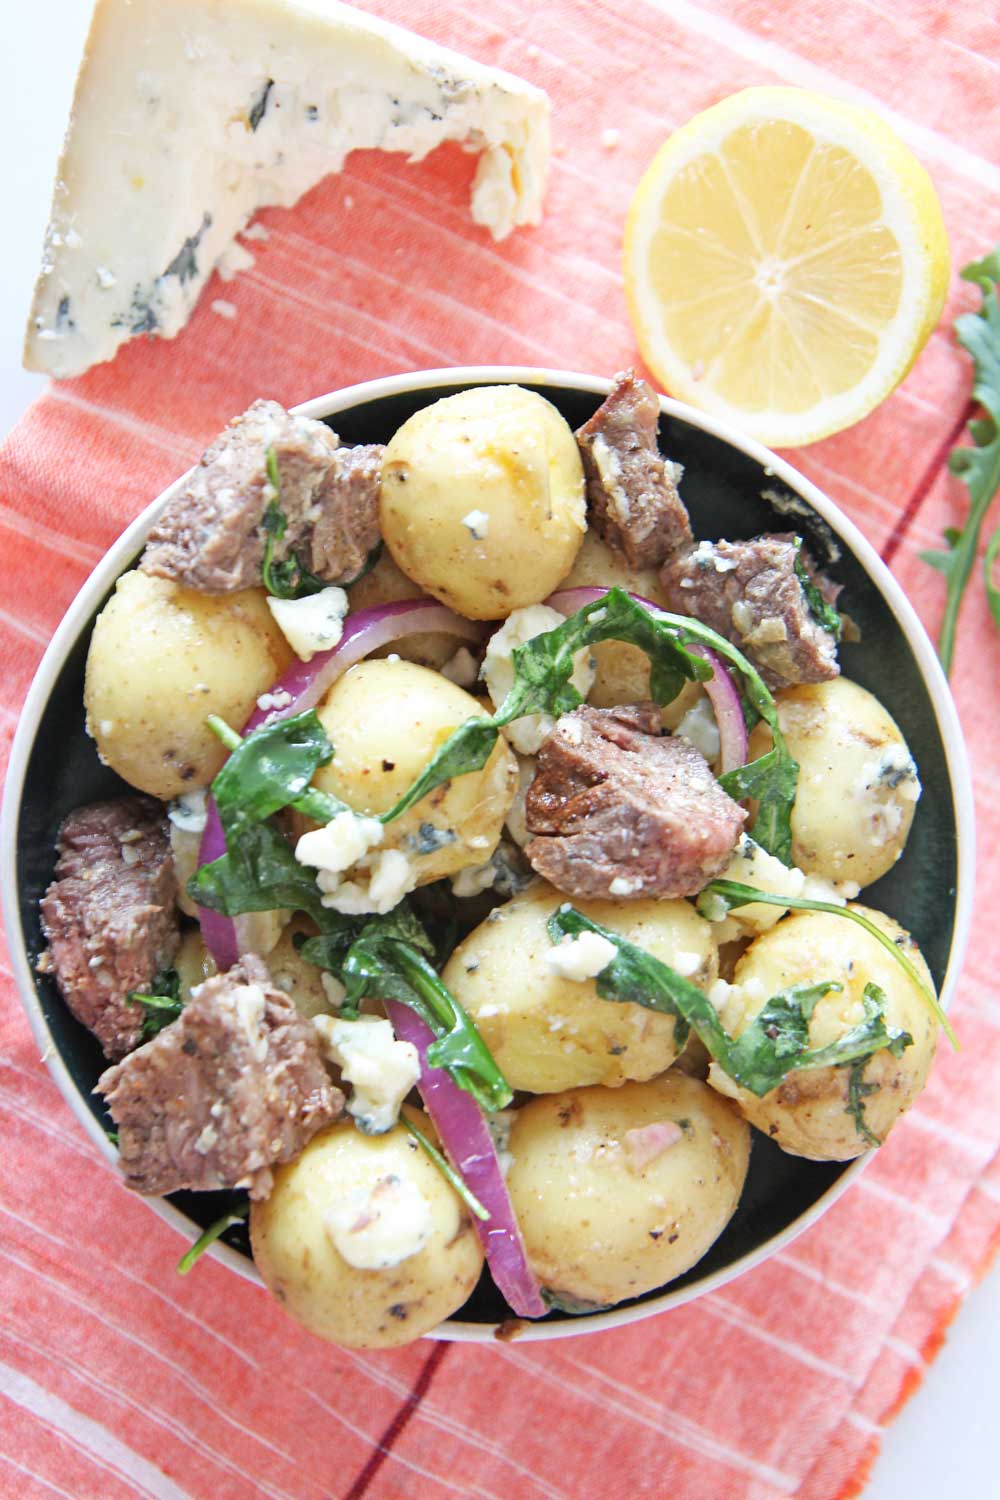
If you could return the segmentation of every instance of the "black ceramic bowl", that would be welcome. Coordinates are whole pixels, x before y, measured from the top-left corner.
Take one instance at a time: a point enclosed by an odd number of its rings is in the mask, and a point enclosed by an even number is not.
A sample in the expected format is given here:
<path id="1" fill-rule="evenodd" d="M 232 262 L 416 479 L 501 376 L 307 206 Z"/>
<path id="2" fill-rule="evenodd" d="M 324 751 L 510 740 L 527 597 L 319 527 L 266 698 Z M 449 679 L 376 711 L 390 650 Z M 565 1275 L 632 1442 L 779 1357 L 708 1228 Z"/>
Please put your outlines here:
<path id="1" fill-rule="evenodd" d="M 739 538 L 794 527 L 843 585 L 842 606 L 860 626 L 862 642 L 842 646 L 843 671 L 880 698 L 899 725 L 917 761 L 924 789 L 904 856 L 880 882 L 866 889 L 865 901 L 889 912 L 916 936 L 946 1005 L 956 981 L 968 929 L 972 891 L 972 800 L 966 756 L 955 709 L 933 648 L 903 592 L 860 533 L 817 488 L 775 455 L 696 410 L 663 398 L 660 429 L 663 450 L 684 466 L 683 493 L 698 538 Z M 71 1017 L 51 981 L 33 968 L 42 947 L 38 901 L 53 875 L 57 827 L 72 807 L 122 791 L 123 783 L 100 763 L 84 728 L 83 681 L 91 624 L 122 573 L 132 565 L 175 486 L 152 503 L 115 544 L 82 588 L 47 650 L 28 696 L 12 749 L 3 809 L 2 886 L 9 944 L 18 985 L 35 1035 L 62 1092 L 99 1150 L 113 1163 L 102 1103 L 90 1092 L 105 1063 L 96 1041 Z M 521 1336 L 543 1339 L 615 1327 L 677 1305 L 733 1278 L 778 1250 L 826 1211 L 866 1164 L 816 1163 L 789 1156 L 755 1131 L 748 1180 L 735 1217 L 702 1261 L 667 1288 L 605 1312 L 574 1318 L 555 1312 Z M 301 414 L 329 421 L 347 443 L 384 442 L 417 409 L 470 385 L 515 382 L 544 393 L 575 428 L 591 414 L 609 389 L 607 380 L 564 372 L 510 367 L 470 367 L 388 377 L 318 398 L 297 409 Z M 507 1312 L 486 1274 L 467 1305 L 436 1332 L 445 1339 L 488 1340 Z M 181 1193 L 149 1204 L 190 1239 L 227 1209 L 229 1195 Z M 241 1227 L 214 1249 L 227 1265 L 249 1279 L 258 1280 Z"/>

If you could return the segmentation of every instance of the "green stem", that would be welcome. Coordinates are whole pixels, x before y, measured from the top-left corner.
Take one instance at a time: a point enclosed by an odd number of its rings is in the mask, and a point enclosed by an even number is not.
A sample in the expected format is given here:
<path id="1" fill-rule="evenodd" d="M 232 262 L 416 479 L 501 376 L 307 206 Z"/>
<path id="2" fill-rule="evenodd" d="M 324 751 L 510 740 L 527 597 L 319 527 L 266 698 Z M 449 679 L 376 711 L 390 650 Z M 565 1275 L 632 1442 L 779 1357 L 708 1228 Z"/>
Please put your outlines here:
<path id="1" fill-rule="evenodd" d="M 446 1159 L 407 1115 L 403 1113 L 400 1117 L 402 1122 L 444 1177 L 477 1218 L 484 1222 L 489 1221 L 492 1216 Z"/>
<path id="2" fill-rule="evenodd" d="M 249 1213 L 249 1203 L 240 1209 L 232 1211 L 220 1217 L 202 1233 L 177 1264 L 176 1271 L 179 1275 L 187 1275 L 201 1255 L 229 1228 L 246 1219 Z"/>

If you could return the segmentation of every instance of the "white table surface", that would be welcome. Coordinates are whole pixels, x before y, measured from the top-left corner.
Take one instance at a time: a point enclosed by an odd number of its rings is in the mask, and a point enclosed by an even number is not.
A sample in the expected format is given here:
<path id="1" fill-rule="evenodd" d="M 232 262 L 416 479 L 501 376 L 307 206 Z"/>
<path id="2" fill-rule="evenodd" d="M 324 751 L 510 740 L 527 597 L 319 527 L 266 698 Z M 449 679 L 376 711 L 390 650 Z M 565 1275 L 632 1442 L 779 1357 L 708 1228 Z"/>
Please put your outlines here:
<path id="1" fill-rule="evenodd" d="M 73 82 L 90 11 L 90 0 L 36 0 L 28 4 L 10 4 L 5 15 L 5 87 L 0 92 L 0 180 L 4 185 L 4 226 L 0 288 L 0 432 L 6 432 L 44 387 L 45 379 L 20 369 L 20 343 L 47 218 L 52 176 L 69 108 Z M 864 1494 L 864 1500 L 919 1500 L 943 1494 L 962 1500 L 1000 1494 L 1000 1469 L 995 1444 L 1000 1388 L 1000 1270 L 969 1297 L 924 1384 L 889 1429 L 883 1451 Z"/>

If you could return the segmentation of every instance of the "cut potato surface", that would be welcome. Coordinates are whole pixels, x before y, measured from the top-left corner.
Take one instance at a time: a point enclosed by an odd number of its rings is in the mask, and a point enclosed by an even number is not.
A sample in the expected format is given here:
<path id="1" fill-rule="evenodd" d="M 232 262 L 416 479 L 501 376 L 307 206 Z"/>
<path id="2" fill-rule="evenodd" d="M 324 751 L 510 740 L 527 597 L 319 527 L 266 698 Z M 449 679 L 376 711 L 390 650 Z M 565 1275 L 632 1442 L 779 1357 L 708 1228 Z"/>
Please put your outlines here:
<path id="1" fill-rule="evenodd" d="M 625 236 L 625 274 L 630 313 L 645 360 L 672 394 L 728 419 L 771 447 L 812 442 L 857 421 L 893 390 L 908 370 L 940 317 L 949 278 L 948 245 L 939 202 L 927 172 L 887 124 L 874 112 L 801 89 L 763 86 L 742 91 L 698 115 L 668 139 L 643 177 L 630 207 Z"/>

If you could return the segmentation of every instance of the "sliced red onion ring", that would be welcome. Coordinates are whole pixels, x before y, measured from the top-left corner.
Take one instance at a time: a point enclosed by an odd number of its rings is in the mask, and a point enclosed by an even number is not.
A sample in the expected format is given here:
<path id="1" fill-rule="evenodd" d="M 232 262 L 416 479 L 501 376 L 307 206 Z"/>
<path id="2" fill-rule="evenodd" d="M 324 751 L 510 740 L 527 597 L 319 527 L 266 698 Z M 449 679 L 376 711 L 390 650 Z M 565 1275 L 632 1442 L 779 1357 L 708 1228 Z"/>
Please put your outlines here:
<path id="1" fill-rule="evenodd" d="M 702 684 L 713 708 L 720 737 L 720 775 L 746 763 L 748 752 L 748 737 L 740 695 L 728 668 L 721 658 L 708 647 L 685 641 L 685 648 L 709 661 L 713 668 L 713 677 Z M 558 592 L 545 602 L 559 612 L 570 615 L 586 605 L 595 602 L 609 592 L 607 588 L 582 587 Z M 641 596 L 629 594 L 635 602 L 658 613 L 664 613 L 662 607 Z"/>
<path id="2" fill-rule="evenodd" d="M 530 1266 L 487 1122 L 474 1098 L 459 1088 L 444 1070 L 428 1066 L 425 1051 L 435 1038 L 423 1020 L 401 1001 L 386 1000 L 384 1005 L 397 1037 L 411 1042 L 419 1051 L 421 1066 L 419 1086 L 425 1105 L 447 1155 L 472 1192 L 490 1213 L 489 1221 L 473 1220 L 487 1259 L 494 1282 L 513 1312 L 521 1318 L 540 1318 L 548 1312 L 538 1282 Z"/>
<path id="3" fill-rule="evenodd" d="M 469 640 L 480 640 L 483 628 L 475 622 L 464 619 L 435 600 L 423 597 L 393 602 L 359 611 L 347 617 L 339 644 L 316 655 L 308 662 L 296 661 L 271 688 L 268 697 L 278 697 L 281 708 L 255 708 L 243 727 L 244 736 L 268 722 L 274 722 L 301 713 L 319 703 L 331 685 L 353 665 L 388 643 L 415 633 L 444 632 Z M 220 970 L 228 969 L 249 946 L 240 940 L 240 921 L 199 906 L 198 915 L 205 944 Z M 199 851 L 198 868 L 225 854 L 224 834 L 213 799 L 208 797 L 207 820 Z"/>

